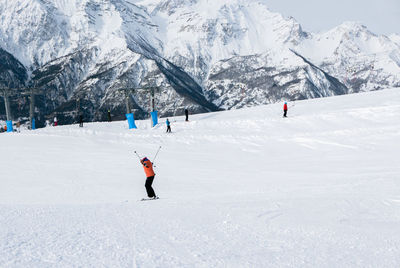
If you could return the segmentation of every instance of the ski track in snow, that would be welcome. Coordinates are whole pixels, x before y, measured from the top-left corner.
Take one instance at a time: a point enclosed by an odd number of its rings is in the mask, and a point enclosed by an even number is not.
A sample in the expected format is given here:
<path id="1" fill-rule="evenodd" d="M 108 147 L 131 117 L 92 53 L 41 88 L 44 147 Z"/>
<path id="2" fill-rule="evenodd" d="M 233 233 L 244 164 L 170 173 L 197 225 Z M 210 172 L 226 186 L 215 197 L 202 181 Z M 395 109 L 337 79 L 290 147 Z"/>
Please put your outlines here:
<path id="1" fill-rule="evenodd" d="M 126 122 L 90 123 L 81 128 L 76 125 L 25 131 L 20 134 L 0 134 L 1 157 L 0 202 L 0 267 L 397 267 L 400 262 L 400 168 L 397 155 L 400 148 L 400 89 L 381 91 L 296 102 L 290 109 L 287 118 L 282 118 L 280 104 L 223 112 L 190 116 L 190 122 L 184 122 L 182 117 L 170 118 L 173 134 L 166 134 L 164 124 L 151 128 L 148 120 L 136 122 L 140 129 L 129 131 Z M 162 148 L 156 161 L 154 189 L 161 199 L 148 202 L 138 202 L 145 194 L 145 175 L 133 151 L 152 158 L 160 144 Z"/>

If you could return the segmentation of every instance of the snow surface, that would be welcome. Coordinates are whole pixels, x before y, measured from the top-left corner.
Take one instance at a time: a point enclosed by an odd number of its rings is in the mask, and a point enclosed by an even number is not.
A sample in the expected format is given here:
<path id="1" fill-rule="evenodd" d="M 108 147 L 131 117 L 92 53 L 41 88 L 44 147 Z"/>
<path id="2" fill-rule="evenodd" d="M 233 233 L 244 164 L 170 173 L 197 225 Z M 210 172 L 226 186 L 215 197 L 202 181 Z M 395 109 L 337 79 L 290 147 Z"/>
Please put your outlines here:
<path id="1" fill-rule="evenodd" d="M 182 117 L 170 118 L 173 134 L 166 134 L 164 124 L 151 129 L 149 121 L 138 121 L 139 130 L 128 130 L 126 122 L 90 123 L 81 128 L 76 125 L 55 127 L 10 134 L 0 134 L 1 157 L 0 200 L 0 267 L 398 267 L 400 259 L 400 168 L 397 155 L 400 149 L 400 88 L 372 92 L 289 103 L 289 118 L 283 119 L 280 104 L 223 112 L 190 116 L 190 122 L 184 122 Z M 143 202 L 137 201 L 145 196 L 144 173 L 133 151 L 152 158 L 159 145 L 163 147 L 156 161 L 155 191 L 162 199 Z"/>

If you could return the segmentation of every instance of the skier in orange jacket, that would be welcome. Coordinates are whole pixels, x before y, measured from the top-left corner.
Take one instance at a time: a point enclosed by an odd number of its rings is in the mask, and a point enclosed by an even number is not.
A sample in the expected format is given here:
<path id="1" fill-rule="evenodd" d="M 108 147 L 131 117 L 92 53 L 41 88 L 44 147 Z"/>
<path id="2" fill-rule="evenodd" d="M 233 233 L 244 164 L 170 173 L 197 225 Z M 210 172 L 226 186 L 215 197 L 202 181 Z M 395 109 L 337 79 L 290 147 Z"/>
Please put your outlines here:
<path id="1" fill-rule="evenodd" d="M 157 199 L 157 197 L 152 187 L 152 185 L 154 178 L 155 174 L 153 169 L 153 165 L 151 161 L 146 157 L 145 157 L 140 161 L 143 166 L 145 174 L 146 174 L 146 180 L 145 187 L 149 198 Z"/>

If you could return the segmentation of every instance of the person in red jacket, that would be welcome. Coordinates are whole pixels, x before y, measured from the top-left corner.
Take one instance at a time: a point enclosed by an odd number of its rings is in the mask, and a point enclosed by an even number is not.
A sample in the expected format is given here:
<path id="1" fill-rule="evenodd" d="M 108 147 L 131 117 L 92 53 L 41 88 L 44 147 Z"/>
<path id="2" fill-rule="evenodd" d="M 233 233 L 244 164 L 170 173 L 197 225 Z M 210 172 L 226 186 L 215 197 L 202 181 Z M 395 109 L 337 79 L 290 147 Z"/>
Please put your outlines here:
<path id="1" fill-rule="evenodd" d="M 287 117 L 287 113 L 288 109 L 287 102 L 285 102 L 283 107 L 283 111 L 284 111 L 283 117 Z"/>
<path id="2" fill-rule="evenodd" d="M 158 198 L 155 193 L 153 187 L 152 189 L 152 185 L 154 178 L 155 174 L 153 168 L 153 163 L 146 157 L 145 157 L 140 161 L 143 166 L 145 174 L 146 174 L 146 180 L 145 187 L 149 198 L 157 199 Z"/>

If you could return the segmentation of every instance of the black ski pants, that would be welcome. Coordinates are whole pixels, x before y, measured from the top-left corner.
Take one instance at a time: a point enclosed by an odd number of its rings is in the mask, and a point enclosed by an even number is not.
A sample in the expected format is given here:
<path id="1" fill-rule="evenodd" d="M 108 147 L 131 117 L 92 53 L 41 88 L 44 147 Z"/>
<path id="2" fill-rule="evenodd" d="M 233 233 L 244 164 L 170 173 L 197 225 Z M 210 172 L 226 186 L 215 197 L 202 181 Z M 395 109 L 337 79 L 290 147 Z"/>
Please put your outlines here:
<path id="1" fill-rule="evenodd" d="M 152 177 L 147 177 L 145 185 L 147 193 L 147 194 L 149 198 L 154 197 L 156 196 L 154 191 L 152 187 L 153 179 L 154 181 L 154 176 L 150 176 Z"/>
<path id="2" fill-rule="evenodd" d="M 284 110 L 284 114 L 283 117 L 287 117 L 287 110 Z"/>

